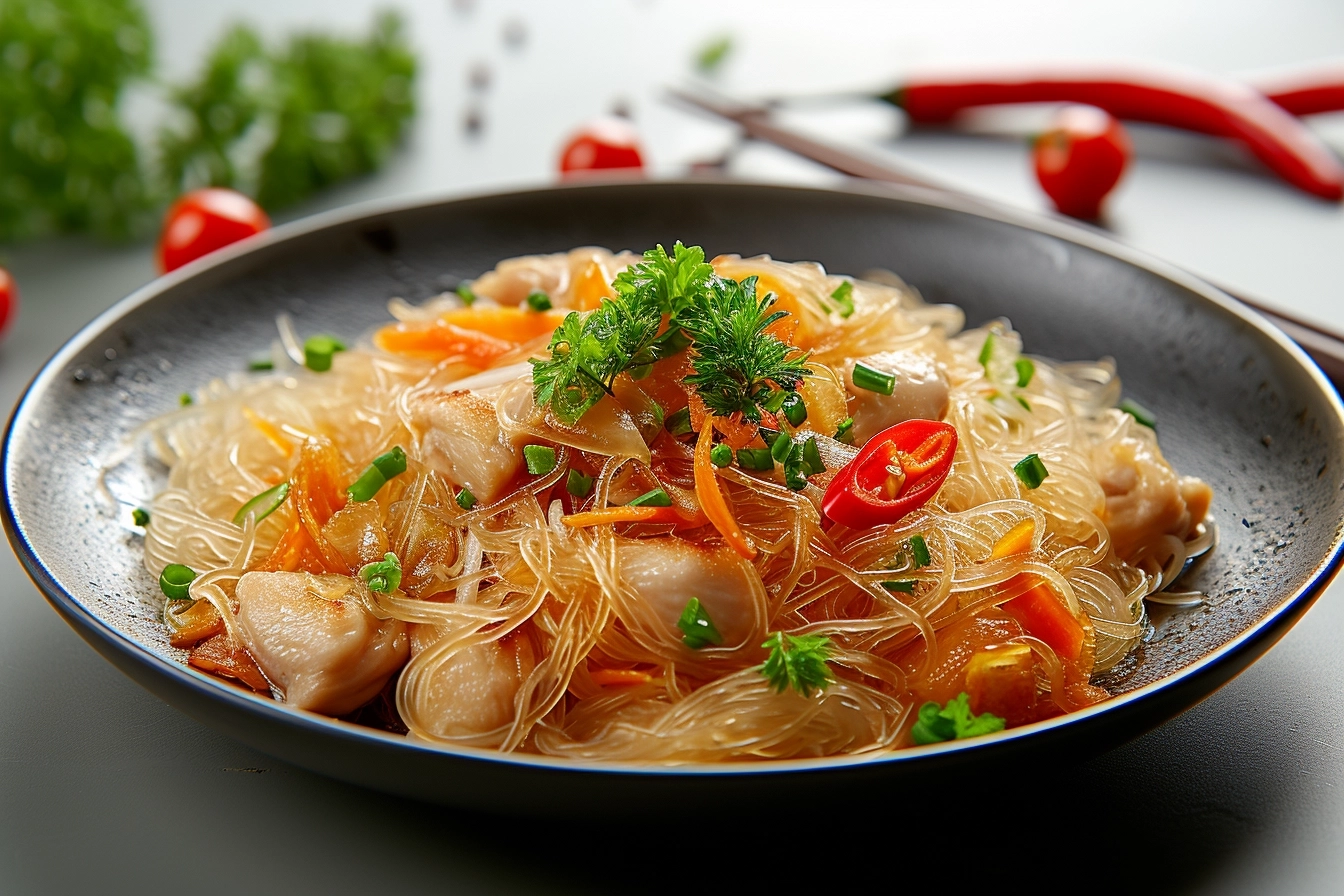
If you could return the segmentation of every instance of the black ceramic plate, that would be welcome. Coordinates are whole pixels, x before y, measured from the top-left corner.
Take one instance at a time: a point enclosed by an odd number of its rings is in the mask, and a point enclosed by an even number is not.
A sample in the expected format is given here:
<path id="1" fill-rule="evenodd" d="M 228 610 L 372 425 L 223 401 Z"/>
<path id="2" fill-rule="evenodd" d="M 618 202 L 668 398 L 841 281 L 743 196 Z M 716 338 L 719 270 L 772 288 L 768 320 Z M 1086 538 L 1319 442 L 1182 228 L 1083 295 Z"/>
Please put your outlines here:
<path id="1" fill-rule="evenodd" d="M 1306 609 L 1339 563 L 1344 512 L 1344 413 L 1332 388 L 1296 346 L 1210 286 L 1080 228 L 1006 212 L 987 212 L 919 191 L 846 192 L 731 184 L 667 183 L 587 186 L 333 214 L 283 227 L 154 282 L 90 324 L 48 363 L 16 410 L 4 445 L 5 525 L 19 557 L 53 606 L 98 652 L 153 693 L 192 716 L 275 756 L 336 777 L 392 792 L 466 806 L 549 813 L 655 810 L 729 796 L 768 805 L 773 797 L 823 793 L 832 798 L 976 771 L 1104 749 L 1167 719 L 1208 695 L 1264 652 Z M 424 299 L 492 267 L 499 259 L 590 244 L 637 250 L 678 239 L 720 252 L 822 262 L 833 272 L 857 273 L 876 267 L 894 269 L 932 301 L 960 304 L 972 325 L 1005 314 L 1023 335 L 1029 352 L 1067 360 L 1115 356 L 1127 393 L 1157 413 L 1165 453 L 1177 468 L 1211 482 L 1223 543 L 1189 583 L 1210 595 L 1209 607 L 1167 617 L 1127 670 L 1106 681 L 1117 697 L 1079 714 L 985 738 L 869 758 L 675 768 L 586 766 L 549 759 L 434 747 L 296 710 L 230 687 L 184 666 L 161 632 L 156 582 L 142 567 L 139 538 L 96 492 L 97 465 L 137 423 L 177 406 L 177 396 L 267 350 L 279 311 L 291 312 L 301 331 L 358 334 L 385 320 L 387 298 Z M 134 462 L 121 485 L 152 493 L 165 471 Z"/>

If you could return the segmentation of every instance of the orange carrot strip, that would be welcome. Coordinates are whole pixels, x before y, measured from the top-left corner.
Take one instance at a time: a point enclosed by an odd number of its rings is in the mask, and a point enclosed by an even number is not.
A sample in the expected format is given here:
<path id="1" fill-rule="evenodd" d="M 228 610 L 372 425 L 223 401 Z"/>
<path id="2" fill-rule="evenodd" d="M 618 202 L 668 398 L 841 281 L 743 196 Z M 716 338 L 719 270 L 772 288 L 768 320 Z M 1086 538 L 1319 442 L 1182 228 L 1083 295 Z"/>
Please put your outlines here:
<path id="1" fill-rule="evenodd" d="M 517 348 L 521 344 L 550 334 L 564 320 L 560 312 L 538 312 L 516 308 L 488 307 L 455 309 L 429 321 L 403 321 L 383 327 L 374 337 L 375 346 L 390 353 L 436 361 L 458 355 L 475 366 L 484 368 L 503 355 Z"/>
<path id="2" fill-rule="evenodd" d="M 749 560 L 755 558 L 757 550 L 750 542 L 737 523 L 718 484 L 711 460 L 711 452 L 713 445 L 713 425 L 705 425 L 700 431 L 694 455 L 694 478 L 697 497 L 706 516 L 727 542 L 739 555 Z M 707 423 L 713 423 L 712 417 Z"/>
<path id="3" fill-rule="evenodd" d="M 650 674 L 638 670 L 628 669 L 604 669 L 591 670 L 589 676 L 593 683 L 599 686 L 635 686 L 648 683 L 653 680 Z"/>
<path id="4" fill-rule="evenodd" d="M 572 292 L 575 307 L 581 310 L 590 310 L 598 308 L 604 298 L 614 298 L 614 293 L 599 263 L 591 260 L 575 280 Z"/>
<path id="5" fill-rule="evenodd" d="M 676 507 L 661 507 L 644 505 L 608 507 L 604 509 L 575 513 L 563 517 L 563 522 L 573 528 L 583 528 L 599 525 L 631 522 L 668 523 L 684 526 L 703 526 L 706 520 L 687 515 Z"/>
<path id="6" fill-rule="evenodd" d="M 1017 597 L 1004 603 L 1001 608 L 1019 622 L 1027 633 L 1042 640 L 1064 659 L 1079 660 L 1085 641 L 1085 633 L 1082 625 L 1047 585 L 1041 582 Z M 1029 518 L 1015 525 L 995 545 L 990 559 L 997 559 L 1026 552 L 1031 548 L 1035 532 L 1035 521 Z M 1012 586 L 1020 582 L 1023 576 L 1016 576 L 1005 584 Z"/>
<path id="7" fill-rule="evenodd" d="M 250 408 L 245 406 L 242 410 L 244 415 L 249 421 L 256 428 L 287 458 L 292 456 L 294 449 L 294 445 L 277 426 L 258 414 Z"/>
<path id="8" fill-rule="evenodd" d="M 994 560 L 1028 551 L 1031 547 L 1035 532 L 1035 521 L 1031 518 L 1027 518 L 1018 523 L 1003 536 L 995 545 L 992 551 L 990 559 Z"/>

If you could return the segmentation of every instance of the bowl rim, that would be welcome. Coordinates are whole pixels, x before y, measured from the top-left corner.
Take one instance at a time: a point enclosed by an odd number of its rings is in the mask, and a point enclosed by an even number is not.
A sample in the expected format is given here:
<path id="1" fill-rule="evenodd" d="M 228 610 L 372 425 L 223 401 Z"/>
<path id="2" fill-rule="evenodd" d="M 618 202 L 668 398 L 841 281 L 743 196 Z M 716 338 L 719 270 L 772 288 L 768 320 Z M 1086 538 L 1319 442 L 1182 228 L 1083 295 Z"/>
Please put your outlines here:
<path id="1" fill-rule="evenodd" d="M 1276 638 L 1311 604 L 1337 572 L 1344 555 L 1344 525 L 1336 521 L 1331 547 L 1305 581 L 1260 619 L 1228 641 L 1163 678 L 1079 711 L 974 739 L 844 756 L 717 763 L 680 763 L 589 761 L 427 742 L 298 709 L 230 685 L 159 654 L 109 624 L 86 607 L 45 565 L 23 526 L 10 484 L 16 475 L 18 433 L 24 430 L 50 387 L 72 360 L 121 318 L 181 284 L 258 251 L 322 231 L 446 205 L 504 199 L 522 200 L 566 192 L 678 189 L 726 189 L 803 194 L 835 194 L 890 200 L 955 212 L 1044 235 L 1105 255 L 1178 285 L 1253 328 L 1284 350 L 1312 379 L 1344 429 L 1344 404 L 1331 382 L 1300 347 L 1259 314 L 1201 278 L 1086 226 L 994 202 L 924 187 L 851 181 L 831 187 L 713 178 L 586 181 L 516 190 L 443 191 L 362 202 L 290 221 L 199 258 L 140 287 L 80 328 L 45 362 L 23 392 L 6 425 L 2 450 L 4 495 L 0 519 L 22 565 L 49 602 L 85 639 L 95 639 L 146 669 L 210 701 L 221 702 L 269 722 L 323 736 L 405 750 L 450 760 L 470 760 L 551 772 L 629 776 L 752 776 L 834 771 L 982 752 L 1052 732 L 1074 729 L 1174 690 L 1187 680 L 1208 673 L 1264 636 Z"/>

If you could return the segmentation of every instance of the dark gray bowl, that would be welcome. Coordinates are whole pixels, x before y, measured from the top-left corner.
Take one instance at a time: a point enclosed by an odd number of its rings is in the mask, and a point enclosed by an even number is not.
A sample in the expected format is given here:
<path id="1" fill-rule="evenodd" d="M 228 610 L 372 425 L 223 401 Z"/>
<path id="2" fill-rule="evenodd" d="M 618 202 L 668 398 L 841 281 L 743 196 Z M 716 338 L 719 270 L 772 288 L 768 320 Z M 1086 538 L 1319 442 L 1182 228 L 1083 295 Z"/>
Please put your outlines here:
<path id="1" fill-rule="evenodd" d="M 731 797 L 761 806 L 814 793 L 833 800 L 901 787 L 1099 751 L 1141 733 L 1204 698 L 1267 650 L 1307 608 L 1339 564 L 1344 503 L 1344 411 L 1333 389 L 1306 356 L 1277 331 L 1205 283 L 1080 228 L 1005 211 L 996 213 L 916 190 L 831 191 L 720 183 L 594 185 L 331 214 L 279 228 L 150 284 L 90 324 L 45 366 L 12 416 L 5 444 L 5 527 L 21 561 L 57 611 L 98 651 L 148 690 L 201 721 L 279 758 L 362 785 L 446 803 L 497 810 L 564 814 L 655 811 Z M 276 312 L 290 311 L 302 331 L 356 335 L 383 321 L 388 297 L 418 301 L 489 269 L 501 258 L 591 244 L 638 250 L 677 239 L 725 252 L 822 261 L 832 272 L 857 273 L 877 266 L 897 271 L 930 300 L 961 304 L 972 324 L 1006 314 L 1024 335 L 1028 352 L 1068 360 L 1115 356 L 1128 394 L 1157 412 L 1163 447 L 1175 467 L 1211 482 L 1223 543 L 1190 582 L 1212 598 L 1202 610 L 1167 616 L 1133 662 L 1106 680 L 1117 698 L 1082 713 L 985 738 L 869 758 L 659 769 L 591 765 L 414 744 L 395 736 L 309 714 L 240 691 L 185 667 L 160 630 L 156 582 L 142 567 L 139 541 L 127 521 L 96 495 L 97 464 L 135 424 L 177 406 L 178 395 L 244 363 L 270 345 Z M 119 472 L 119 488 L 150 494 L 165 471 L 140 461 Z"/>

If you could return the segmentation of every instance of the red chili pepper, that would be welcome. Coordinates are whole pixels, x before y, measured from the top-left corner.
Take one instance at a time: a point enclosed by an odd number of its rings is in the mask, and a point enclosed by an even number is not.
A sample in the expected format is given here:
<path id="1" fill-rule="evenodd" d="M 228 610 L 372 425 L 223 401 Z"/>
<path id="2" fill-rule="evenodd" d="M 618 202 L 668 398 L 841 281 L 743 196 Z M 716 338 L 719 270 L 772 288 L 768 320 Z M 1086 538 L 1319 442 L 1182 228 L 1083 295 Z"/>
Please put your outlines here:
<path id="1" fill-rule="evenodd" d="M 1307 192 L 1334 201 L 1344 198 L 1344 166 L 1302 123 L 1259 92 L 1240 83 L 1180 71 L 1115 67 L 1078 67 L 1056 70 L 1000 71 L 980 77 L 912 79 L 884 98 L 903 108 L 915 122 L 942 122 L 969 107 L 1015 103 L 1070 102 L 1098 106 L 1120 119 L 1148 122 L 1238 140 L 1281 178 Z"/>
<path id="2" fill-rule="evenodd" d="M 838 523 L 860 529 L 896 522 L 932 499 L 948 475 L 957 446 L 957 435 L 954 427 L 937 421 L 917 419 L 903 422 L 879 433 L 867 442 L 853 461 L 839 471 L 827 489 L 822 504 L 826 516 Z"/>
<path id="3" fill-rule="evenodd" d="M 1302 116 L 1344 110 L 1344 63 L 1335 63 L 1323 67 L 1281 77 L 1277 80 L 1256 85 L 1266 97 L 1293 115 Z"/>

